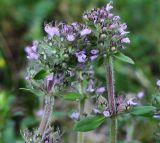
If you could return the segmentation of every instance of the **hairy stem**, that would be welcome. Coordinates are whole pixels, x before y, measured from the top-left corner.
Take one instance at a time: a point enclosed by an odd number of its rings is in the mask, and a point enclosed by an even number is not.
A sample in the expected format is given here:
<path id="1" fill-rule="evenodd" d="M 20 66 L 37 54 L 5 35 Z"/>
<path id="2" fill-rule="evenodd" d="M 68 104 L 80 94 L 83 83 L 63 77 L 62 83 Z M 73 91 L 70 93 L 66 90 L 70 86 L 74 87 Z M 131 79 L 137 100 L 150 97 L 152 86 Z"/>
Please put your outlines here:
<path id="1" fill-rule="evenodd" d="M 110 137 L 110 143 L 117 143 L 117 118 L 115 115 L 112 119 L 111 117 L 111 124 Z"/>
<path id="2" fill-rule="evenodd" d="M 44 137 L 46 128 L 47 128 L 49 122 L 53 109 L 54 102 L 54 98 L 50 96 L 48 96 L 45 100 L 45 106 L 43 116 L 40 124 L 38 130 L 40 134 L 40 136 L 41 134 L 43 138 Z"/>
<path id="3" fill-rule="evenodd" d="M 110 56 L 109 55 L 106 59 L 106 75 L 107 87 L 108 97 L 108 101 L 110 112 L 112 112 L 114 115 L 116 112 L 116 107 L 115 100 L 114 85 L 114 76 L 113 72 L 112 57 Z"/>
<path id="4" fill-rule="evenodd" d="M 112 58 L 109 54 L 107 58 L 106 56 L 105 62 L 106 70 L 106 81 L 107 87 L 108 97 L 108 101 L 109 109 L 113 116 L 111 119 L 110 134 L 110 143 L 116 143 L 117 141 L 117 120 L 116 116 L 114 116 L 116 113 L 116 106 L 114 86 L 114 76 L 113 71 Z"/>

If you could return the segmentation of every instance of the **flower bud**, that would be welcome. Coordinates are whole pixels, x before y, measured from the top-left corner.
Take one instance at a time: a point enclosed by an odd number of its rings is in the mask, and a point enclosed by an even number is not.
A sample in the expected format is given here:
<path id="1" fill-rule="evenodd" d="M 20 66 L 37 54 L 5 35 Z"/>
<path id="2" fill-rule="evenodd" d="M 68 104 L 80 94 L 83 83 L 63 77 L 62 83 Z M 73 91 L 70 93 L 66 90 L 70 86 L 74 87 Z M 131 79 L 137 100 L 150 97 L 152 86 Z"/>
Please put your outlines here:
<path id="1" fill-rule="evenodd" d="M 106 39 L 107 35 L 105 34 L 101 34 L 100 37 L 100 39 Z"/>
<path id="2" fill-rule="evenodd" d="M 56 50 L 52 50 L 52 53 L 55 54 L 56 52 Z"/>
<path id="3" fill-rule="evenodd" d="M 104 43 L 103 45 L 103 41 L 102 43 L 101 41 L 100 46 L 103 47 Z"/>
<path id="4" fill-rule="evenodd" d="M 117 49 L 115 47 L 111 47 L 111 50 L 114 51 Z"/>
<path id="5" fill-rule="evenodd" d="M 83 19 L 88 20 L 88 16 L 85 14 L 83 17 Z"/>
<path id="6" fill-rule="evenodd" d="M 68 54 L 64 54 L 64 58 L 68 58 Z"/>
<path id="7" fill-rule="evenodd" d="M 106 32 L 107 28 L 108 27 L 103 27 L 102 30 L 104 32 Z"/>

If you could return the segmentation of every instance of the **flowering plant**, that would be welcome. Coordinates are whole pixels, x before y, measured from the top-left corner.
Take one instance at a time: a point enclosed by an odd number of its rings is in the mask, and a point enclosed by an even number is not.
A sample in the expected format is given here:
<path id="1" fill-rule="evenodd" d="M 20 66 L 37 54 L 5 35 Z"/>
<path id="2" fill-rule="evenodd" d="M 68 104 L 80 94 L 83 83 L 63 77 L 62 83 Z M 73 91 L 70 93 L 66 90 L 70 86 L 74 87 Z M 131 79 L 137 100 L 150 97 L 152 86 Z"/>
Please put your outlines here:
<path id="1" fill-rule="evenodd" d="M 134 65 L 134 61 L 130 57 L 126 56 L 122 53 L 130 42 L 129 38 L 127 37 L 128 31 L 126 31 L 127 27 L 126 23 L 122 23 L 119 16 L 115 16 L 111 11 L 113 7 L 111 2 L 106 5 L 106 6 L 88 11 L 83 14 L 84 24 L 76 22 L 70 24 L 62 23 L 63 22 L 53 24 L 51 23 L 45 25 L 44 30 L 47 34 L 42 41 L 35 41 L 25 49 L 29 61 L 27 71 L 26 80 L 28 80 L 28 89 L 24 90 L 30 90 L 33 92 L 41 92 L 46 98 L 45 110 L 39 128 L 35 132 L 30 135 L 28 132 L 24 134 L 24 139 L 28 142 L 47 142 L 52 143 L 56 142 L 55 139 L 54 133 L 50 128 L 50 122 L 51 114 L 53 109 L 54 101 L 58 100 L 55 96 L 64 98 L 64 100 L 77 101 L 78 107 L 78 111 L 73 112 L 70 117 L 75 120 L 74 130 L 78 132 L 77 143 L 84 143 L 84 132 L 98 128 L 106 119 L 110 119 L 111 124 L 110 126 L 111 130 L 110 143 L 116 143 L 117 139 L 117 116 L 123 113 L 129 113 L 133 115 L 145 115 L 153 112 L 156 108 L 153 106 L 137 106 L 140 99 L 144 96 L 143 92 L 139 93 L 136 95 L 129 94 L 125 96 L 115 96 L 114 75 L 114 68 L 112 62 L 117 59 Z M 98 69 L 104 70 L 105 78 L 103 81 L 98 78 Z M 92 102 L 92 108 L 89 112 L 87 106 L 87 101 Z M 49 134 L 47 130 L 51 130 Z"/>

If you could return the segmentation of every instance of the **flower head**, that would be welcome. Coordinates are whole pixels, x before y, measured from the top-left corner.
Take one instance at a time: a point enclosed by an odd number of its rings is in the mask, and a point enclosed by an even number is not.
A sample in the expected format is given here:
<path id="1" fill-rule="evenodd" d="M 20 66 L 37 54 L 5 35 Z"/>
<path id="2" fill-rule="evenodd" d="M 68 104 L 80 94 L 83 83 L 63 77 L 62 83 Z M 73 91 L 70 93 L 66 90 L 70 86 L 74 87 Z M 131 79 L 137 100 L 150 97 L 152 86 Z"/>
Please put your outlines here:
<path id="1" fill-rule="evenodd" d="M 55 36 L 59 36 L 60 35 L 59 30 L 57 27 L 52 27 L 51 25 L 47 24 L 46 24 L 44 29 L 46 33 L 48 33 L 51 37 Z"/>
<path id="2" fill-rule="evenodd" d="M 93 32 L 93 36 L 97 37 L 99 41 L 98 42 L 100 43 L 106 39 L 108 37 L 114 37 L 116 38 L 111 38 L 111 41 L 108 46 L 111 50 L 112 47 L 115 47 L 115 50 L 120 50 L 120 48 L 123 48 L 125 43 L 130 43 L 130 41 L 128 37 L 125 36 L 130 32 L 124 31 L 128 28 L 127 27 L 126 23 L 121 23 L 120 18 L 120 16 L 116 16 L 112 13 L 110 11 L 113 7 L 110 1 L 110 3 L 107 4 L 107 6 L 99 8 L 93 9 L 84 13 L 83 17 L 88 21 L 95 25 L 98 25 L 98 30 L 95 31 L 95 29 L 91 29 Z M 110 32 L 107 32 L 108 31 Z M 101 38 L 98 38 L 99 37 Z"/>
<path id="3" fill-rule="evenodd" d="M 91 29 L 87 28 L 86 28 L 84 29 L 80 32 L 81 37 L 82 36 L 83 36 L 87 35 L 91 33 Z"/>
<path id="4" fill-rule="evenodd" d="M 78 60 L 78 62 L 83 63 L 86 61 L 87 57 L 85 53 L 85 51 L 78 51 L 80 52 L 76 52 L 76 56 Z"/>
<path id="5" fill-rule="evenodd" d="M 121 43 L 130 43 L 130 42 L 129 38 L 123 38 L 121 41 Z"/>
<path id="6" fill-rule="evenodd" d="M 111 1 L 110 3 L 108 3 L 106 7 L 106 11 L 108 11 L 108 12 L 114 7 L 111 5 Z"/>
<path id="7" fill-rule="evenodd" d="M 99 53 L 99 51 L 100 50 L 95 49 L 91 50 L 91 54 L 93 54 L 94 55 Z"/>
<path id="8" fill-rule="evenodd" d="M 37 42 L 33 42 L 32 45 L 33 46 L 27 46 L 25 49 L 26 54 L 27 52 L 27 57 L 28 59 L 37 60 L 38 58 L 38 54 L 37 49 L 38 43 Z"/>
<path id="9" fill-rule="evenodd" d="M 123 24 L 120 24 L 118 29 L 120 32 L 126 29 L 127 27 L 126 23 L 121 23 Z"/>
<path id="10" fill-rule="evenodd" d="M 74 35 L 70 34 L 68 34 L 66 38 L 67 38 L 67 40 L 71 42 L 75 40 L 75 39 Z"/>
<path id="11" fill-rule="evenodd" d="M 103 115 L 106 117 L 109 117 L 110 116 L 110 112 L 108 111 L 103 111 Z"/>
<path id="12" fill-rule="evenodd" d="M 113 19 L 115 21 L 119 21 L 120 19 L 120 17 L 118 16 L 114 16 Z"/>

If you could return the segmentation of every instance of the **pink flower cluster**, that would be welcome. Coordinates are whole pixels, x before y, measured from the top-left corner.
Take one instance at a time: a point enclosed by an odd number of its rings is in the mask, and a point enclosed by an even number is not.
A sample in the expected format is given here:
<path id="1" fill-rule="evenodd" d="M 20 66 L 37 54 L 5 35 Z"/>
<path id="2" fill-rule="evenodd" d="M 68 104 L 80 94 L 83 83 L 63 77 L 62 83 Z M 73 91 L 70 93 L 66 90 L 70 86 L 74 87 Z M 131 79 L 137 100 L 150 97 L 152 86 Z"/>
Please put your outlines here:
<path id="1" fill-rule="evenodd" d="M 81 36 L 82 37 L 87 35 L 91 33 L 92 32 L 91 29 L 90 29 L 83 25 L 76 22 L 74 22 L 69 25 L 61 23 L 59 25 L 53 26 L 50 24 L 46 24 L 44 28 L 45 31 L 51 38 L 55 36 L 63 37 L 65 39 L 70 42 L 72 42 L 79 36 Z"/>
<path id="2" fill-rule="evenodd" d="M 120 45 L 122 48 L 124 43 L 130 43 L 130 39 L 127 37 L 125 36 L 130 32 L 124 31 L 128 28 L 127 27 L 126 23 L 121 23 L 120 18 L 119 16 L 114 16 L 114 14 L 110 12 L 113 7 L 111 2 L 105 6 L 101 8 L 94 9 L 85 13 L 84 13 L 83 17 L 86 21 L 90 21 L 95 25 L 100 25 L 101 30 L 100 33 L 102 35 L 106 35 L 107 37 L 111 37 L 110 46 L 111 47 L 117 47 L 115 46 Z"/>

